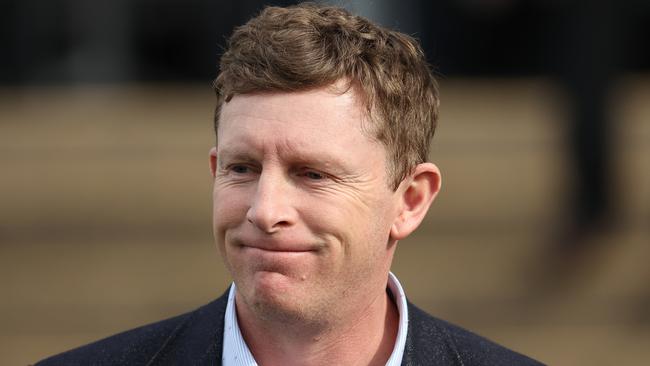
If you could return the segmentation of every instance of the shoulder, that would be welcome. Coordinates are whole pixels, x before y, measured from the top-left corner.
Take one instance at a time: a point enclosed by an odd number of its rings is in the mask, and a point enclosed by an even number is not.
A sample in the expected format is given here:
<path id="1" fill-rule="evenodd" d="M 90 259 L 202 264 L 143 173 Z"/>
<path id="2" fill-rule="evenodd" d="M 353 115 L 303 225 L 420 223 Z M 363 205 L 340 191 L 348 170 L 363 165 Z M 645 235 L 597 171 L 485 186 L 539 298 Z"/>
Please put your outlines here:
<path id="1" fill-rule="evenodd" d="M 220 354 L 220 338 L 223 332 L 223 316 L 228 296 L 222 297 L 193 311 L 171 318 L 123 332 L 40 361 L 34 366 L 71 365 L 134 365 L 175 364 L 169 361 L 183 355 L 203 356 L 211 353 Z"/>
<path id="2" fill-rule="evenodd" d="M 88 364 L 99 365 L 145 365 L 165 343 L 192 314 L 188 313 L 170 319 L 147 325 L 114 335 L 46 359 L 36 364 L 36 366 L 45 365 L 84 365 Z"/>
<path id="3" fill-rule="evenodd" d="M 405 351 L 405 359 L 410 360 L 412 364 L 441 365 L 461 365 L 465 366 L 476 365 L 543 365 L 528 357 L 506 348 L 458 326 L 436 318 L 428 314 L 409 302 L 409 322 L 407 340 Z"/>

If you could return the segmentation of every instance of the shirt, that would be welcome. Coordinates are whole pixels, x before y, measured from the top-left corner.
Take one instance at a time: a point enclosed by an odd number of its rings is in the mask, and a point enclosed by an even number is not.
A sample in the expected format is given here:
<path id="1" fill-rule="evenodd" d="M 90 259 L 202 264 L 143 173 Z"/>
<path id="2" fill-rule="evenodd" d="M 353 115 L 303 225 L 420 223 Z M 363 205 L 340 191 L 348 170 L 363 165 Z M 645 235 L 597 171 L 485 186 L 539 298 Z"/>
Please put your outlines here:
<path id="1" fill-rule="evenodd" d="M 222 362 L 222 366 L 258 366 L 243 337 L 239 328 L 235 306 L 236 285 L 233 283 L 230 288 L 227 305 L 225 313 L 223 341 Z M 399 315 L 399 320 L 398 331 L 393 350 L 390 357 L 385 366 L 400 366 L 404 351 L 408 326 L 408 311 L 406 299 L 402 286 L 394 274 L 389 273 L 388 284 L 388 289 L 397 306 Z"/>

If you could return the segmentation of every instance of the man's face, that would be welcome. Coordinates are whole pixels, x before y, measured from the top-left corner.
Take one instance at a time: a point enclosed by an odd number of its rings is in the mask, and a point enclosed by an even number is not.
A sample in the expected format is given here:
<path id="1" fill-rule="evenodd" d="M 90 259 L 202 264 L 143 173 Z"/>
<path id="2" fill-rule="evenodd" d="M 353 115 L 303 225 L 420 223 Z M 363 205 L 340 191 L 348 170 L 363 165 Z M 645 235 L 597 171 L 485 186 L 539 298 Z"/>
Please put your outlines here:
<path id="1" fill-rule="evenodd" d="M 211 152 L 214 181 L 213 229 L 217 246 L 238 287 L 238 304 L 261 316 L 272 316 L 316 322 L 352 311 L 385 294 L 387 276 L 396 242 L 390 238 L 390 230 L 399 208 L 399 197 L 388 185 L 385 148 L 361 129 L 365 116 L 352 88 L 343 94 L 333 92 L 330 87 L 293 93 L 264 93 L 236 96 L 221 109 L 217 148 Z"/>

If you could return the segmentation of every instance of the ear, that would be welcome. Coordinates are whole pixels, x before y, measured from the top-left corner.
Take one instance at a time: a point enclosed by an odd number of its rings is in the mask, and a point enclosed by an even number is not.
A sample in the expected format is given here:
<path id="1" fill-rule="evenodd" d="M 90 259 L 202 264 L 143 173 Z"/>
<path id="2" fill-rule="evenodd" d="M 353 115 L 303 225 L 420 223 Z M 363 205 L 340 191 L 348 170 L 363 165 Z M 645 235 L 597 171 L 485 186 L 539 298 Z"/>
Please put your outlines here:
<path id="1" fill-rule="evenodd" d="M 437 195 L 441 187 L 441 175 L 437 166 L 431 163 L 420 163 L 407 178 L 403 180 L 397 192 L 400 196 L 400 204 L 398 214 L 391 228 L 390 235 L 393 240 L 400 240 L 405 238 L 413 232 L 420 224 L 424 218 L 431 204 Z"/>
<path id="2" fill-rule="evenodd" d="M 216 174 L 217 164 L 217 154 L 216 147 L 212 147 L 209 152 L 209 157 L 211 174 L 213 178 L 214 178 Z"/>

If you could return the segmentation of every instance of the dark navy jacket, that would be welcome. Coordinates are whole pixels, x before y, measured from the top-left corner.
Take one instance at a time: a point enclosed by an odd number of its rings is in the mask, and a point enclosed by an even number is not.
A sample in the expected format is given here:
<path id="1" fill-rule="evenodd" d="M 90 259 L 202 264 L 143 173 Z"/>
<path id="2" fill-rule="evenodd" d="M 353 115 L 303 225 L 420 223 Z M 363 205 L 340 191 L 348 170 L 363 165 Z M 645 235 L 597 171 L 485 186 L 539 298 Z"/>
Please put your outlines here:
<path id="1" fill-rule="evenodd" d="M 46 359 L 36 364 L 36 366 L 64 365 L 69 366 L 97 366 L 120 365 L 126 366 L 193 365 L 221 365 L 224 317 L 228 296 L 227 292 L 218 299 L 194 311 L 169 319 L 134 329 Z M 486 365 L 541 365 L 538 362 L 507 349 L 468 331 L 433 317 L 409 303 L 409 325 L 402 365 L 416 366 L 425 365 L 450 365 L 463 366 Z"/>

